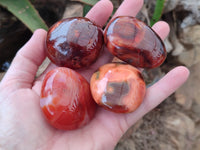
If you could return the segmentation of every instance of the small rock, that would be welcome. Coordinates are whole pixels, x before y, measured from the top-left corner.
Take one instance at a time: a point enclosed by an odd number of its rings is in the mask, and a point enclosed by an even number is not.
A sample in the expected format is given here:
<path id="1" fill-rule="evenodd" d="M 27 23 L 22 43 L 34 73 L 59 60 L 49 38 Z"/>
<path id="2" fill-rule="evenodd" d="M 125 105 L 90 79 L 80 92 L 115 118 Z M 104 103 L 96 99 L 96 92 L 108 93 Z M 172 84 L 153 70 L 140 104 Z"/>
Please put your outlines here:
<path id="1" fill-rule="evenodd" d="M 178 5 L 176 6 L 179 7 L 181 8 L 179 9 L 184 9 L 184 10 L 192 12 L 195 17 L 197 20 L 200 19 L 199 17 L 200 15 L 200 10 L 199 9 L 200 5 L 200 1 L 198 0 L 180 0 Z"/>
<path id="2" fill-rule="evenodd" d="M 38 77 L 43 73 L 50 63 L 50 61 L 47 57 L 43 62 L 38 69 L 37 74 L 36 72 L 36 77 Z"/>
<path id="3" fill-rule="evenodd" d="M 183 29 L 183 32 L 180 33 L 180 38 L 182 43 L 183 42 L 185 44 L 191 44 L 195 45 L 196 44 L 200 45 L 200 39 L 199 41 L 200 37 L 200 25 L 193 25 L 195 26 L 191 26 Z"/>
<path id="4" fill-rule="evenodd" d="M 164 9 L 164 13 L 167 13 L 175 9 L 178 4 L 180 0 L 166 0 L 165 3 Z"/>
<path id="5" fill-rule="evenodd" d="M 173 47 L 170 41 L 169 42 L 169 38 L 166 38 L 164 41 L 164 42 L 166 49 L 167 53 L 171 52 L 173 49 Z"/>
<path id="6" fill-rule="evenodd" d="M 188 138 L 187 140 L 184 136 L 179 134 L 171 133 L 169 137 L 170 144 L 174 146 L 173 147 L 177 150 L 188 150 L 192 149 L 192 146 L 187 144 Z"/>
<path id="7" fill-rule="evenodd" d="M 169 141 L 167 142 L 173 143 L 173 146 L 178 150 L 186 150 L 193 149 L 193 145 L 192 145 L 194 141 L 195 133 L 195 124 L 193 120 L 188 116 L 181 112 L 177 111 L 174 112 L 174 113 L 169 116 L 166 117 L 164 121 L 164 127 L 168 129 L 169 135 Z"/>
<path id="8" fill-rule="evenodd" d="M 176 32 L 177 28 L 176 30 L 176 26 L 172 21 L 170 22 L 169 20 L 170 32 L 170 33 L 168 37 L 171 45 L 167 46 L 169 45 L 166 45 L 167 51 L 170 52 L 172 48 L 172 56 L 177 56 L 181 54 L 184 50 L 185 49 L 184 47 L 180 42 L 179 38 L 177 36 Z"/>
<path id="9" fill-rule="evenodd" d="M 83 15 L 83 5 L 81 3 L 71 2 L 67 4 L 63 15 L 63 18 L 76 17 L 82 17 Z"/>
<path id="10" fill-rule="evenodd" d="M 176 111 L 175 113 L 165 118 L 164 122 L 164 126 L 171 131 L 172 131 L 183 136 L 188 137 L 192 137 L 194 135 L 195 131 L 195 124 L 193 120 L 188 116 L 187 116 L 184 114 L 180 112 Z"/>
<path id="11" fill-rule="evenodd" d="M 197 21 L 195 19 L 193 14 L 191 14 L 189 15 L 183 19 L 183 20 L 180 26 L 181 28 L 185 28 L 196 24 Z"/>
<path id="12" fill-rule="evenodd" d="M 187 81 L 182 87 L 177 90 L 175 94 L 177 98 L 178 98 L 177 103 L 181 104 L 182 102 L 182 106 L 186 107 L 184 108 L 189 108 L 191 107 L 191 103 L 193 104 L 192 107 L 195 109 L 193 109 L 196 113 L 200 115 L 200 83 L 200 62 L 196 64 L 189 68 L 190 72 L 190 75 Z"/>
<path id="13" fill-rule="evenodd" d="M 172 54 L 172 56 L 177 56 L 181 54 L 184 50 L 185 48 L 184 47 L 177 38 L 177 37 L 173 39 L 173 43 L 174 47 Z"/>
<path id="14" fill-rule="evenodd" d="M 185 51 L 179 55 L 178 60 L 179 58 L 179 61 L 189 67 L 199 62 L 200 62 L 200 49 L 199 51 L 200 43 L 200 25 L 196 25 L 192 26 L 189 27 L 185 28 L 181 34 L 180 39 L 182 43 L 186 46 L 186 51 Z"/>
<path id="15" fill-rule="evenodd" d="M 180 27 L 188 27 L 195 24 L 200 23 L 200 1 L 198 0 L 180 0 L 175 10 L 177 13 L 178 16 L 180 13 L 185 14 L 183 13 L 188 14 L 187 16 L 181 15 L 183 16 L 179 15 L 181 16 L 183 20 Z"/>
<path id="16" fill-rule="evenodd" d="M 191 50 L 189 51 L 183 51 L 178 57 L 179 62 L 183 64 L 188 67 L 190 67 L 196 63 L 195 59 L 196 55 L 196 50 Z"/>
<path id="17" fill-rule="evenodd" d="M 176 103 L 180 105 L 185 109 L 187 110 L 191 109 L 192 105 L 192 103 L 193 103 L 191 99 L 187 99 L 184 93 L 182 93 L 179 91 L 178 91 L 175 93 Z"/>

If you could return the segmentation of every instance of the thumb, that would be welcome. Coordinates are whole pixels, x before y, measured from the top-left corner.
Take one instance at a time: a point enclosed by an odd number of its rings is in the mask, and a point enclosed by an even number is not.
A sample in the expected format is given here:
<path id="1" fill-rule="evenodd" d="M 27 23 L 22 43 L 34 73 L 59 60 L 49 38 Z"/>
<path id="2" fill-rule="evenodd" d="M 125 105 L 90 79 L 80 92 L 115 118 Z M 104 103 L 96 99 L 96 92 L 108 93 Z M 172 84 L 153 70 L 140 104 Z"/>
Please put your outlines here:
<path id="1" fill-rule="evenodd" d="M 43 61 L 46 55 L 45 54 L 45 47 L 44 42 L 45 44 L 46 31 L 42 30 L 44 29 L 39 29 L 37 30 L 36 30 L 31 38 L 18 52 L 13 60 L 12 64 L 11 65 L 1 82 L 1 85 L 6 85 L 5 87 L 9 85 L 12 85 L 12 88 L 16 89 L 23 88 L 31 88 L 38 68 Z"/>

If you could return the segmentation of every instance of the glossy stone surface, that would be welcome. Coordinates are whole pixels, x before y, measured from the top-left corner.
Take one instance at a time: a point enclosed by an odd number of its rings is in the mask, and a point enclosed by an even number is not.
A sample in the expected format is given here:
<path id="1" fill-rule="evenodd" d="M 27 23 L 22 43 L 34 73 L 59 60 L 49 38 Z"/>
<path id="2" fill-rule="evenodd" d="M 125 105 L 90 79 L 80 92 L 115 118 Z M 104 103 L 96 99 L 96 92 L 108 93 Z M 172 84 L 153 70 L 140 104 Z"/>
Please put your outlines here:
<path id="1" fill-rule="evenodd" d="M 96 105 L 91 95 L 89 83 L 82 76 L 76 72 L 68 68 L 61 67 L 53 70 L 47 73 L 43 81 L 41 92 L 41 96 L 40 103 L 44 115 L 49 123 L 53 126 L 58 129 L 66 130 L 70 130 L 79 128 L 85 125 L 94 117 L 96 109 Z"/>
<path id="2" fill-rule="evenodd" d="M 72 18 L 69 18 L 59 21 L 52 26 L 48 31 L 46 40 L 47 54 L 48 58 L 55 64 L 59 66 L 72 68 L 73 69 L 77 69 L 89 66 L 90 65 L 95 62 L 101 51 L 104 42 L 102 29 L 90 21 L 89 19 L 81 17 L 76 17 Z"/>
<path id="3" fill-rule="evenodd" d="M 132 112 L 137 109 L 142 102 L 145 95 L 146 88 L 145 83 L 141 74 L 136 68 L 127 64 L 111 63 L 103 66 L 99 68 L 99 70 L 93 74 L 91 79 L 90 86 L 92 94 L 93 97 L 96 103 L 101 106 L 108 110 L 119 113 L 127 113 Z"/>
<path id="4" fill-rule="evenodd" d="M 114 19 L 110 21 L 105 30 L 104 37 L 105 42 L 106 46 L 111 53 L 115 56 L 124 61 L 136 67 L 145 68 L 154 68 L 159 66 L 163 63 L 165 59 L 167 54 L 163 43 L 159 36 L 148 26 L 142 22 L 133 17 L 130 17 L 123 16 L 115 18 Z"/>

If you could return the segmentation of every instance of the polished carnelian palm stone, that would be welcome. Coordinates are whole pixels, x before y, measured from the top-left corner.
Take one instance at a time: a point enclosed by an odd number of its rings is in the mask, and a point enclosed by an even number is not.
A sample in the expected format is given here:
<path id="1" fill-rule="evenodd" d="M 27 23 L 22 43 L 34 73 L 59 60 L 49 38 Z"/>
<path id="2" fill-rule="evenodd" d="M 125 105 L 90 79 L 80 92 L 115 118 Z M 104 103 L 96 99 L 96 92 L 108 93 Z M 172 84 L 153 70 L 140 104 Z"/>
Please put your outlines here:
<path id="1" fill-rule="evenodd" d="M 89 66 L 90 65 L 95 62 L 100 53 L 103 46 L 104 41 L 103 38 L 103 32 L 101 28 L 92 22 L 88 19 L 83 17 L 72 17 L 74 18 L 69 18 L 61 20 L 54 24 L 49 30 L 47 34 L 46 42 L 47 54 L 48 58 L 55 64 L 58 66 L 67 67 L 74 69 L 77 69 Z"/>
<path id="2" fill-rule="evenodd" d="M 90 90 L 90 86 L 86 79 L 76 72 L 71 69 L 63 67 L 59 67 L 47 73 L 43 81 L 41 92 L 41 97 L 40 102 L 41 108 L 48 122 L 54 127 L 58 129 L 66 130 L 70 130 L 79 128 L 87 124 L 94 117 L 96 110 L 96 104 L 93 99 Z"/>
<path id="3" fill-rule="evenodd" d="M 104 37 L 105 42 L 106 46 L 111 53 L 115 56 L 124 61 L 136 67 L 147 68 L 154 68 L 159 66 L 163 63 L 165 59 L 167 54 L 166 53 L 165 47 L 160 37 L 156 34 L 154 30 L 141 21 L 140 21 L 133 17 L 121 16 L 122 17 L 117 17 L 110 21 L 105 30 Z"/>
<path id="4" fill-rule="evenodd" d="M 97 104 L 108 110 L 119 113 L 127 113 L 135 111 L 140 105 L 142 102 L 144 98 L 146 89 L 145 83 L 141 74 L 139 70 L 132 66 L 127 64 L 114 63 L 110 63 L 103 66 L 99 68 L 99 70 L 93 74 L 91 79 L 90 86 L 91 91 L 94 99 Z"/>

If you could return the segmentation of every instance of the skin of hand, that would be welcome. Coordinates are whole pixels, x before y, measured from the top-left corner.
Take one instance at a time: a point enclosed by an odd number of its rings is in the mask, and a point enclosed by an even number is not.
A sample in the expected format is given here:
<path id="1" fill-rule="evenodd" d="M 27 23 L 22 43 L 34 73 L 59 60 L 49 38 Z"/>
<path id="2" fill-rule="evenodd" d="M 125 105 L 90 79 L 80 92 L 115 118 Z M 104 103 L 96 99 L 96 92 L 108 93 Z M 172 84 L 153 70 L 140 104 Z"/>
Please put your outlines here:
<path id="1" fill-rule="evenodd" d="M 31 39 L 19 50 L 10 67 L 0 84 L 0 148 L 7 150 L 71 150 L 109 150 L 113 149 L 121 137 L 134 123 L 159 104 L 183 84 L 187 79 L 189 75 L 188 69 L 182 66 L 177 67 L 172 70 L 156 83 L 147 89 L 146 95 L 144 100 L 140 107 L 135 112 L 127 114 L 118 114 L 107 111 L 99 107 L 95 117 L 89 124 L 80 129 L 69 131 L 63 131 L 55 129 L 48 124 L 44 118 L 39 103 L 42 80 L 47 72 L 57 66 L 50 64 L 41 76 L 35 79 L 36 72 L 46 56 L 44 42 L 45 44 L 46 31 L 39 29 L 34 32 L 34 33 Z M 86 16 L 97 24 L 101 26 L 105 24 L 112 12 L 113 6 L 109 0 L 101 0 L 94 6 Z M 124 0 L 114 16 L 135 16 L 141 8 L 143 4 L 143 0 Z M 94 65 L 84 70 L 79 71 L 88 81 L 95 70 L 100 66 L 112 60 L 111 56 L 105 49 L 104 52 Z M 167 23 L 160 21 L 153 26 L 153 28 L 163 40 L 168 35 L 169 27 Z"/>

